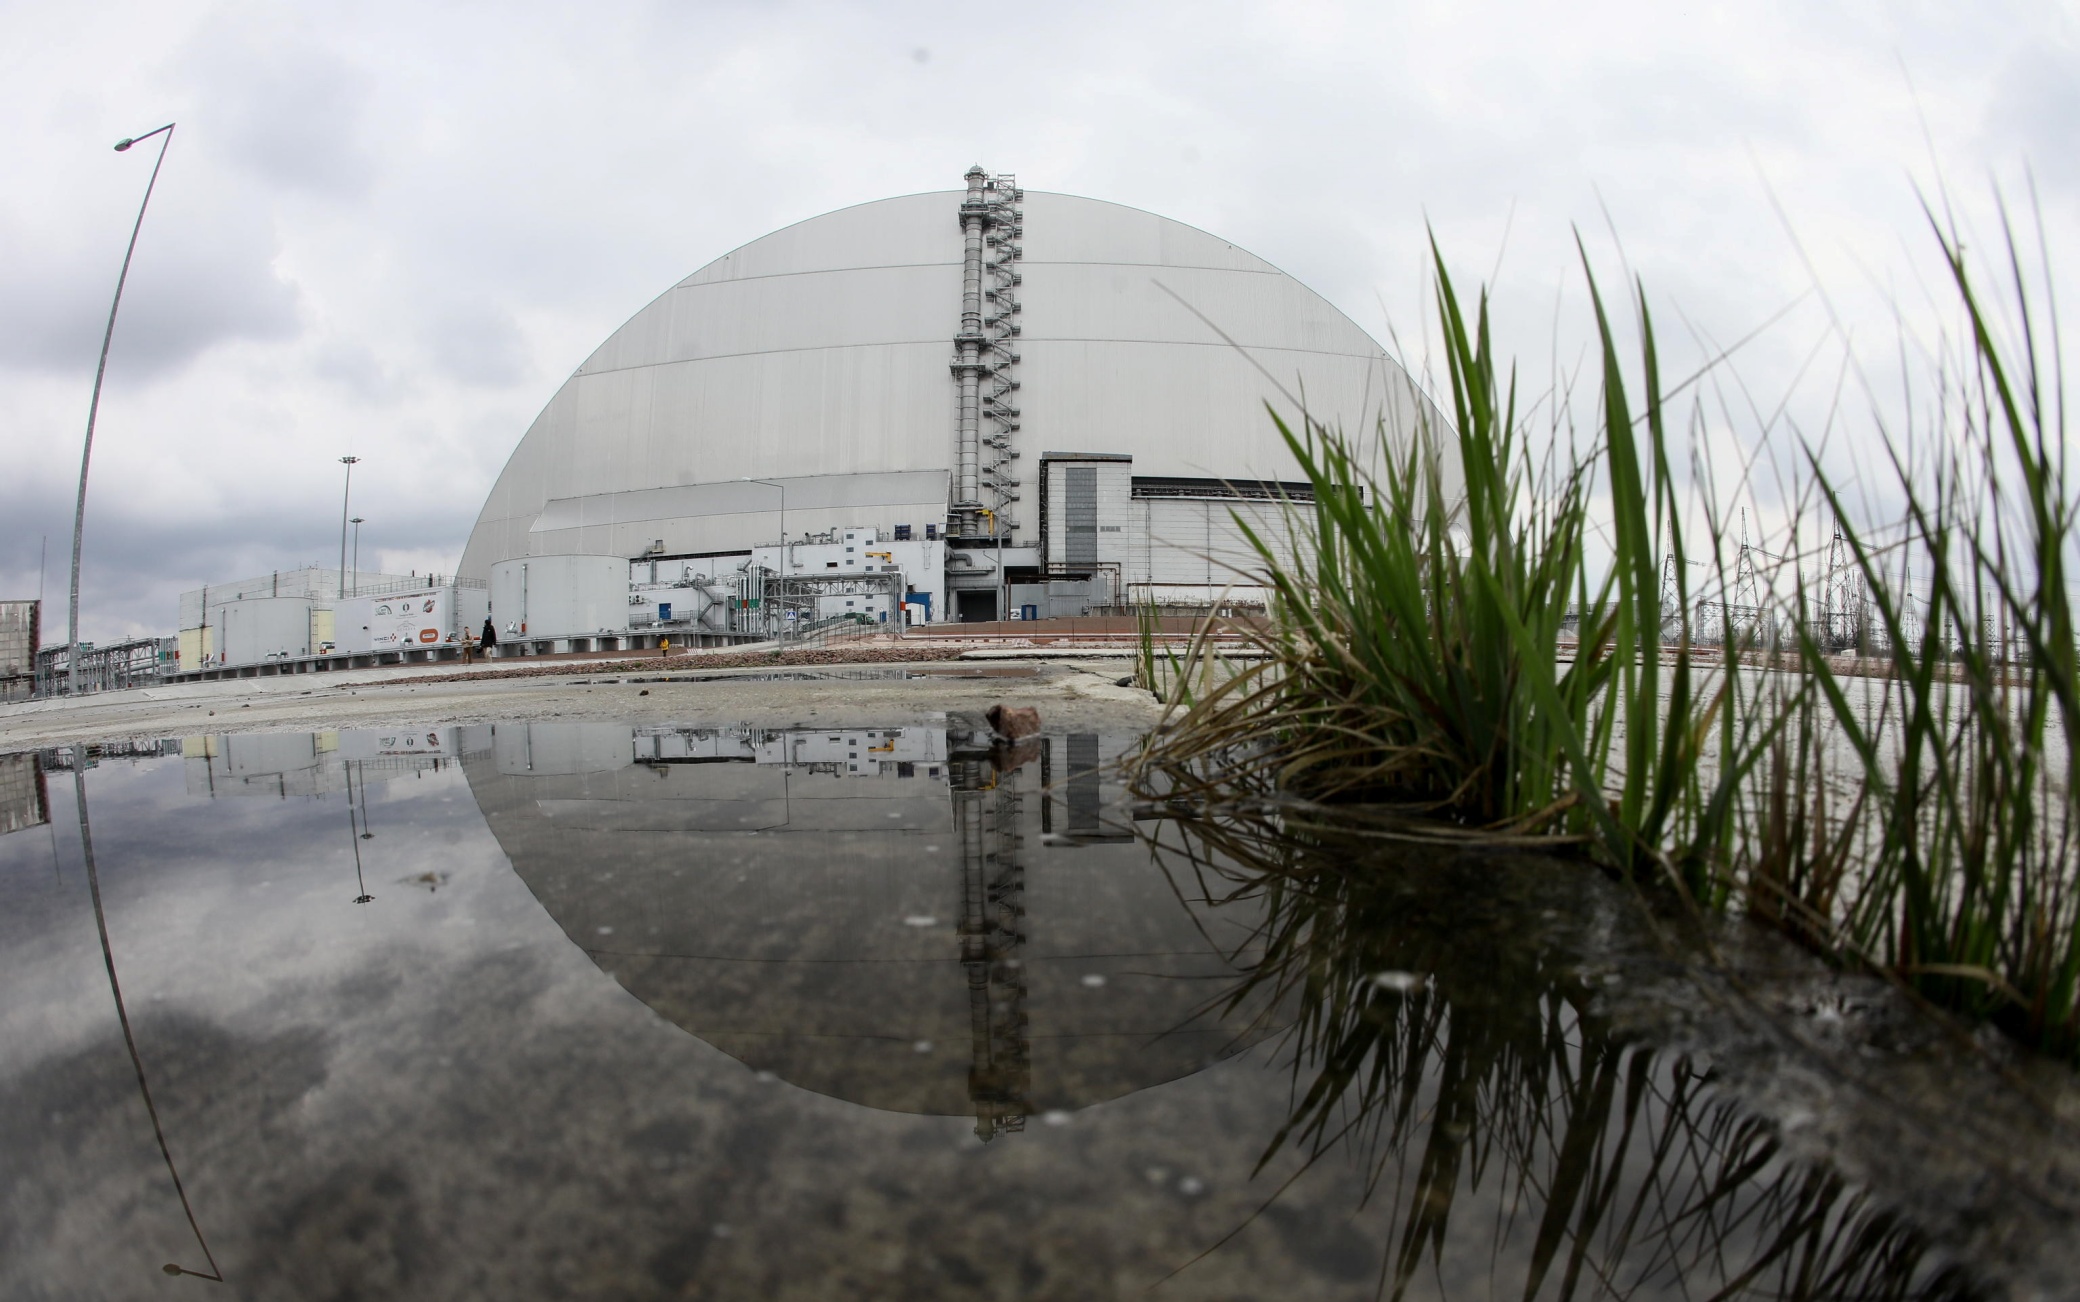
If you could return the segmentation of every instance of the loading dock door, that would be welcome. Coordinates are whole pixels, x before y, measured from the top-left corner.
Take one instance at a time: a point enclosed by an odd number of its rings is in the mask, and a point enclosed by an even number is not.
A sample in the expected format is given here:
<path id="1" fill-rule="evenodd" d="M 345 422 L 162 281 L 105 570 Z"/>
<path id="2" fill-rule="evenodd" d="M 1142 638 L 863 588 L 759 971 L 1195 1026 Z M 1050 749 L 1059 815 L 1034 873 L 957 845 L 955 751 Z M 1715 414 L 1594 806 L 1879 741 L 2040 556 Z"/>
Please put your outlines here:
<path id="1" fill-rule="evenodd" d="M 988 622 L 997 619 L 997 592 L 993 590 L 979 591 L 963 591 L 955 593 L 959 622 Z"/>

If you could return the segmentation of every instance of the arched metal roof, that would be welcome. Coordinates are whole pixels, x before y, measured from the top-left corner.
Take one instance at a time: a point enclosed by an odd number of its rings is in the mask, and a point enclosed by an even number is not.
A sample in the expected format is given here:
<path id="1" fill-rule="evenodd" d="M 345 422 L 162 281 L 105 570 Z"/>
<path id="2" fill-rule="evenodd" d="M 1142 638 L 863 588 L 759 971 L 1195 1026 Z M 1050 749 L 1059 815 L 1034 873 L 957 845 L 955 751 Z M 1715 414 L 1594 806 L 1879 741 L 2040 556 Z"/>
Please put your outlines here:
<path id="1" fill-rule="evenodd" d="M 955 442 L 956 387 L 948 372 L 962 301 L 961 191 L 888 198 L 820 215 L 750 242 L 682 280 L 619 328 L 559 389 L 520 442 L 485 504 L 462 559 L 462 574 L 480 578 L 501 558 L 583 551 L 634 555 L 665 534 L 675 496 L 658 490 L 759 479 L 847 476 L 852 486 L 816 516 L 807 484 L 789 508 L 791 532 L 890 518 L 942 519 Z M 1067 194 L 1024 192 L 1020 453 L 1034 473 L 1043 447 L 1131 454 L 1138 475 L 1290 480 L 1296 471 L 1263 409 L 1303 391 L 1313 415 L 1348 429 L 1410 428 L 1420 401 L 1405 374 L 1363 330 L 1313 291 L 1248 252 L 1203 231 L 1135 208 Z M 686 551 L 772 540 L 772 494 L 746 485 L 737 511 L 679 520 L 667 550 Z M 1033 535 L 1037 512 L 1024 511 L 1018 540 Z"/>

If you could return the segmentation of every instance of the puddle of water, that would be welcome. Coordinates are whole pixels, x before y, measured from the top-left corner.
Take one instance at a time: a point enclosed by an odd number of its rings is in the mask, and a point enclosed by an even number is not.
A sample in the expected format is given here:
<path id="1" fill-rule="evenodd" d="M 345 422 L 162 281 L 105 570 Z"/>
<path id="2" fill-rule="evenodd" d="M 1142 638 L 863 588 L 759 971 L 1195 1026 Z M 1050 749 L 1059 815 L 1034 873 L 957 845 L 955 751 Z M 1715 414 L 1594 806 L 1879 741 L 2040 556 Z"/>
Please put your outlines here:
<path id="1" fill-rule="evenodd" d="M 605 678 L 591 677 L 558 680 L 557 686 L 590 686 L 628 684 L 738 682 L 899 681 L 926 679 L 1031 679 L 1038 675 L 1036 665 L 962 665 L 925 665 L 888 668 L 806 668 L 763 671 L 737 671 L 693 672 Z"/>
<path id="2" fill-rule="evenodd" d="M 1607 1004 L 1668 962 L 1625 955 L 1626 899 L 1596 879 L 1407 859 L 1336 841 L 1309 850 L 1370 871 L 1321 876 L 1201 830 L 1153 853 L 1103 768 L 1131 739 L 1059 734 L 994 755 L 944 727 L 808 730 L 543 722 L 403 731 L 207 737 L 109 747 L 74 772 L 68 752 L 0 759 L 0 1106 L 0 1154 L 16 1191 L 0 1232 L 0 1295 L 157 1296 L 166 1266 L 223 1277 L 239 1296 L 1132 1297 L 1436 1297 L 1965 1296 L 1968 1272 L 1861 1185 L 1816 1165 L 1719 1083 L 1725 1069 L 1609 1031 Z"/>

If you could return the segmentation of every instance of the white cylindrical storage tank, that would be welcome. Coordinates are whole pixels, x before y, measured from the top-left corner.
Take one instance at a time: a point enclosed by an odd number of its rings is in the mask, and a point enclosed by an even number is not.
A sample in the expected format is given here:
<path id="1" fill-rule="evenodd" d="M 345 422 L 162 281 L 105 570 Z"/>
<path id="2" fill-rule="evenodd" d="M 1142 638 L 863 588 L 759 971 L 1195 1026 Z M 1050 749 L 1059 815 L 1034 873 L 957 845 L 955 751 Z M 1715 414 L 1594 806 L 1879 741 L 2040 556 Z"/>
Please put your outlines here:
<path id="1" fill-rule="evenodd" d="M 545 639 L 625 634 L 629 624 L 629 562 L 622 556 L 560 555 L 531 557 L 499 562 L 491 567 L 491 616 L 502 638 Z"/>
<path id="2" fill-rule="evenodd" d="M 231 602 L 218 608 L 224 657 L 222 663 L 233 666 L 259 663 L 267 659 L 310 655 L 311 601 L 301 597 L 260 597 Z"/>

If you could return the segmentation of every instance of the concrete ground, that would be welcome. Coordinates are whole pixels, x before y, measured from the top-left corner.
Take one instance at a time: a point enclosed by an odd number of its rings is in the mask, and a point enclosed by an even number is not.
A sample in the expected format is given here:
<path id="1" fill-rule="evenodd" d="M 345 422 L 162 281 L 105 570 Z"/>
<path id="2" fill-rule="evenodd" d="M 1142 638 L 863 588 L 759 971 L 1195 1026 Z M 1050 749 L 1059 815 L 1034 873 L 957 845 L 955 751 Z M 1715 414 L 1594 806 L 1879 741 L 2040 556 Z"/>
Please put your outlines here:
<path id="1" fill-rule="evenodd" d="M 238 731 L 300 731 L 342 727 L 425 726 L 555 718 L 672 720 L 682 722 L 756 720 L 860 726 L 898 724 L 949 712 L 979 713 L 1000 702 L 1037 707 L 1049 729 L 1118 732 L 1148 728 L 1161 713 L 1149 692 L 1117 683 L 1133 669 L 1121 656 L 1102 654 L 1040 661 L 960 660 L 706 667 L 695 656 L 662 670 L 656 661 L 631 662 L 625 670 L 589 663 L 564 672 L 530 659 L 504 666 L 408 665 L 307 675 L 167 685 L 84 696 L 0 705 L 0 753 L 78 742 Z"/>

